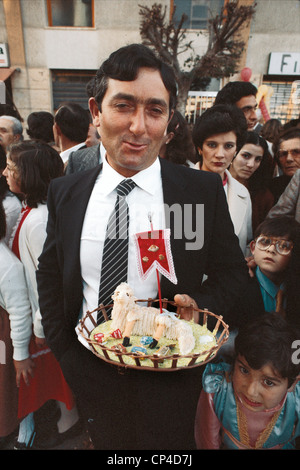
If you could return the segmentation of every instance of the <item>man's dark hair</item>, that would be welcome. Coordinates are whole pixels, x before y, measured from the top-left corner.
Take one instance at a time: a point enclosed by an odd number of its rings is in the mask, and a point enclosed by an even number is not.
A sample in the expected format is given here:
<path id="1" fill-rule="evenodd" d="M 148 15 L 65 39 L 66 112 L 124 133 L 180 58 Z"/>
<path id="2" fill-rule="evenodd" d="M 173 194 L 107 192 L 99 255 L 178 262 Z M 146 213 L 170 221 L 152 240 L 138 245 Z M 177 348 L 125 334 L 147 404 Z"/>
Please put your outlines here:
<path id="1" fill-rule="evenodd" d="M 227 105 L 216 105 L 206 110 L 202 115 L 197 118 L 192 134 L 194 143 L 196 147 L 202 149 L 203 143 L 206 139 L 213 135 L 231 132 L 231 131 L 235 133 L 237 137 L 237 152 L 241 148 L 245 140 L 247 132 L 247 123 L 243 112 L 238 107 Z"/>
<path id="2" fill-rule="evenodd" d="M 170 95 L 170 101 L 169 103 L 170 111 L 175 108 L 176 102 L 177 87 L 173 69 L 159 59 L 151 49 L 141 44 L 132 44 L 123 47 L 112 53 L 107 60 L 103 62 L 96 75 L 94 83 L 91 81 L 94 97 L 100 110 L 103 98 L 107 90 L 109 78 L 122 81 L 132 81 L 136 79 L 140 68 L 144 67 L 153 69 L 159 71 L 163 82 Z M 87 93 L 90 94 L 90 88 Z"/>
<path id="3" fill-rule="evenodd" d="M 28 116 L 27 120 L 27 124 L 28 128 L 27 127 L 26 131 L 28 135 L 31 139 L 41 140 L 47 143 L 54 142 L 53 128 L 54 120 L 54 116 L 49 112 L 43 111 L 38 112 L 33 112 Z"/>
<path id="4" fill-rule="evenodd" d="M 257 88 L 250 82 L 234 81 L 235 82 L 230 82 L 225 85 L 218 93 L 215 99 L 214 105 L 221 104 L 230 104 L 234 105 L 242 98 L 246 96 L 252 95 L 256 96 L 257 92 Z"/>
<path id="5" fill-rule="evenodd" d="M 277 313 L 272 312 L 265 314 L 260 318 L 240 328 L 239 332 L 235 340 L 235 354 L 243 356 L 251 368 L 255 370 L 261 369 L 265 365 L 270 364 L 279 373 L 282 378 L 287 378 L 289 387 L 292 385 L 300 371 L 300 365 L 294 364 L 292 360 L 293 351 L 292 346 L 294 341 L 299 339 L 297 332 L 282 316 Z"/>
<path id="6" fill-rule="evenodd" d="M 88 114 L 83 107 L 76 103 L 68 102 L 64 102 L 60 107 L 56 113 L 54 117 L 54 121 L 59 127 L 63 135 L 72 141 L 80 143 L 85 141 L 87 137 L 88 133 L 89 127 L 90 122 Z"/>

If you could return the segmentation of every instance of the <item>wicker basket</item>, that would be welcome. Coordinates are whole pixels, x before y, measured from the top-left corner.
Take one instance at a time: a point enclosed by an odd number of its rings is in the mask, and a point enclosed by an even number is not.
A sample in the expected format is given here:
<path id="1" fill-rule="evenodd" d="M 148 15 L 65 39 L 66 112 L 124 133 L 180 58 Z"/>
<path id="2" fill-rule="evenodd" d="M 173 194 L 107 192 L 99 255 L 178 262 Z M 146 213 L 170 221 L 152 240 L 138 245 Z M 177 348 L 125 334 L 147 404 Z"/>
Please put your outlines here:
<path id="1" fill-rule="evenodd" d="M 207 310 L 202 310 L 194 307 L 194 311 L 199 312 L 201 325 L 206 326 L 208 318 L 215 319 L 215 325 L 213 331 L 217 343 L 212 347 L 198 354 L 191 354 L 185 355 L 176 354 L 165 356 L 160 356 L 153 352 L 153 355 L 147 355 L 142 358 L 131 352 L 123 352 L 113 349 L 90 338 L 92 331 L 98 326 L 96 320 L 98 311 L 100 310 L 106 322 L 109 320 L 107 313 L 107 309 L 111 308 L 113 304 L 105 306 L 101 305 L 91 312 L 87 311 L 85 317 L 79 322 L 78 331 L 81 336 L 90 346 L 91 351 L 99 358 L 108 363 L 124 368 L 131 368 L 141 370 L 157 371 L 161 372 L 174 371 L 201 366 L 211 361 L 215 356 L 222 345 L 228 340 L 229 334 L 229 326 L 223 321 L 222 316 L 219 316 Z M 169 305 L 176 308 L 176 312 L 180 318 L 181 307 L 174 303 L 165 299 L 161 302 L 164 309 Z M 146 301 L 148 306 L 154 306 L 159 300 L 148 299 L 146 300 L 137 300 L 137 303 Z M 125 356 L 129 356 L 134 359 L 135 365 L 125 363 Z M 188 359 L 187 364 L 181 366 L 179 360 L 183 358 Z M 145 366 L 143 359 L 151 359 L 151 366 Z M 167 360 L 169 365 L 165 367 L 161 367 L 161 363 Z M 95 345 L 102 350 L 103 355 L 96 350 Z"/>

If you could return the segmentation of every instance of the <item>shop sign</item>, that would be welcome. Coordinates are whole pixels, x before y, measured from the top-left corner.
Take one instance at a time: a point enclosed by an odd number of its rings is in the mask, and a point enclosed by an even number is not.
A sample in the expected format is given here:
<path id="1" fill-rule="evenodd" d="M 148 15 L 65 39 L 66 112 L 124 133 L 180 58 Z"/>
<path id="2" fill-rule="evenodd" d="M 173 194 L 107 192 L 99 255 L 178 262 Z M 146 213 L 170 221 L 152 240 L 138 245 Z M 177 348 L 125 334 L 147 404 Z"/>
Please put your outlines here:
<path id="1" fill-rule="evenodd" d="M 6 43 L 0 43 L 0 67 L 9 67 L 9 61 L 8 48 Z"/>
<path id="2" fill-rule="evenodd" d="M 274 52 L 270 53 L 270 57 L 268 71 L 268 75 L 300 75 L 300 52 Z"/>

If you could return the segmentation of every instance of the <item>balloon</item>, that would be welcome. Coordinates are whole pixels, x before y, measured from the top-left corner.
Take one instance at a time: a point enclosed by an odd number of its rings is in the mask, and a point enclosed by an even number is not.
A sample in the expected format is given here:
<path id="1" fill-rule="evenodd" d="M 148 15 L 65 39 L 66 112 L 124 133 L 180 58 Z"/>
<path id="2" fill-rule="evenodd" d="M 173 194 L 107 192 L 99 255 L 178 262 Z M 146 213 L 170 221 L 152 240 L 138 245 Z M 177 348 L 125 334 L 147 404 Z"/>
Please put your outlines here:
<path id="1" fill-rule="evenodd" d="M 251 68 L 247 67 L 245 67 L 241 70 L 240 74 L 243 81 L 248 82 L 250 80 L 252 73 L 252 72 Z"/>

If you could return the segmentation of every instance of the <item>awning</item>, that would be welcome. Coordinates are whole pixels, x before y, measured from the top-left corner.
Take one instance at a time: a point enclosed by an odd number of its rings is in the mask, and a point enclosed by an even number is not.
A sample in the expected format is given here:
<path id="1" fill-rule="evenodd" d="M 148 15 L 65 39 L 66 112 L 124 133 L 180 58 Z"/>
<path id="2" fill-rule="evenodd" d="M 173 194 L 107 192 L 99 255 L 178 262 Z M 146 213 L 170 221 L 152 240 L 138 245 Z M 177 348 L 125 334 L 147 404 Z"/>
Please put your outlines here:
<path id="1" fill-rule="evenodd" d="M 18 68 L 16 67 L 9 67 L 5 68 L 0 68 L 0 81 L 4 81 L 8 79 L 15 71 Z"/>

